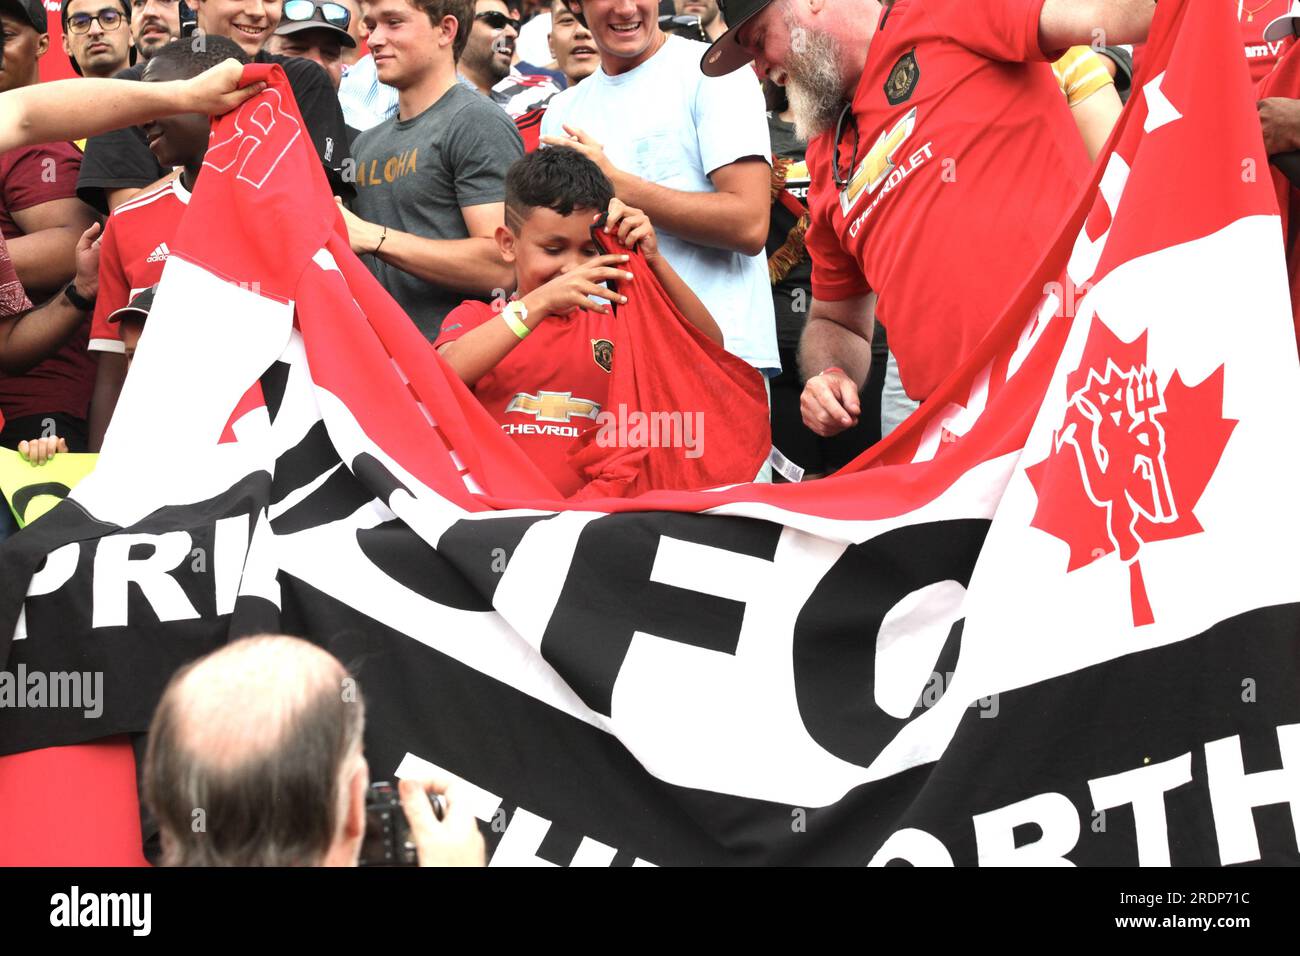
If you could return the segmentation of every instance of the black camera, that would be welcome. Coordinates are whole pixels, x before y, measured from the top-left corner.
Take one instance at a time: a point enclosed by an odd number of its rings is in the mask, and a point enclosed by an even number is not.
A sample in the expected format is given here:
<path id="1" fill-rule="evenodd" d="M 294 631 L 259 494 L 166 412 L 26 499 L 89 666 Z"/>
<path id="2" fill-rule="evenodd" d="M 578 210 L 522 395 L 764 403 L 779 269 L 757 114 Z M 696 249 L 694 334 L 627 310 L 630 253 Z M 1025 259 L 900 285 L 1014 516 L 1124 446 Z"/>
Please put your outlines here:
<path id="1" fill-rule="evenodd" d="M 371 784 L 366 797 L 366 826 L 359 859 L 359 866 L 418 866 L 417 848 L 411 837 L 410 828 L 396 787 L 391 782 L 376 782 Z M 440 796 L 434 794 L 431 798 L 435 815 L 440 821 L 443 817 L 443 807 Z"/>

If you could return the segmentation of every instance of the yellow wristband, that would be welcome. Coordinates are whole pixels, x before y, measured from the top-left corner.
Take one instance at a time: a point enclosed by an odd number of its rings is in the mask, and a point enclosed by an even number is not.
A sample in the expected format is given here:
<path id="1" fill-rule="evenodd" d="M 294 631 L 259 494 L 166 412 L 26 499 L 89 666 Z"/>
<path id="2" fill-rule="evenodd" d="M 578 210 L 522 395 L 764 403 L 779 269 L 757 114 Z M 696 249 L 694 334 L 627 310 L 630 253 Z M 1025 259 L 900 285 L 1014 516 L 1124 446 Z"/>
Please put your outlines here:
<path id="1" fill-rule="evenodd" d="M 501 313 L 502 318 L 514 334 L 521 340 L 525 339 L 531 331 L 515 313 L 517 311 L 521 312 L 524 318 L 527 319 L 527 309 L 518 301 L 509 303 Z"/>

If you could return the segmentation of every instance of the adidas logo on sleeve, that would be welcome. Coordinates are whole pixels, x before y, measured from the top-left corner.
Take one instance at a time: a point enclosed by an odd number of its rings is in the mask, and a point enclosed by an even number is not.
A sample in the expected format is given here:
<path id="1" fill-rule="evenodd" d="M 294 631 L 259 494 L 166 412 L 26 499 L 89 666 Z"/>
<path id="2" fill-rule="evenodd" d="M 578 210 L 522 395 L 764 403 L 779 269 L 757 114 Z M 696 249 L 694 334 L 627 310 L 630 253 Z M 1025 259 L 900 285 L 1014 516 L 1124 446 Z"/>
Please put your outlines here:
<path id="1" fill-rule="evenodd" d="M 119 206 L 108 219 L 102 238 L 99 293 L 92 321 L 88 349 L 93 352 L 125 352 L 117 324 L 108 322 L 107 317 L 115 310 L 126 306 L 136 292 L 157 285 L 171 253 L 169 245 L 188 203 L 189 195 L 177 177 L 141 193 Z"/>

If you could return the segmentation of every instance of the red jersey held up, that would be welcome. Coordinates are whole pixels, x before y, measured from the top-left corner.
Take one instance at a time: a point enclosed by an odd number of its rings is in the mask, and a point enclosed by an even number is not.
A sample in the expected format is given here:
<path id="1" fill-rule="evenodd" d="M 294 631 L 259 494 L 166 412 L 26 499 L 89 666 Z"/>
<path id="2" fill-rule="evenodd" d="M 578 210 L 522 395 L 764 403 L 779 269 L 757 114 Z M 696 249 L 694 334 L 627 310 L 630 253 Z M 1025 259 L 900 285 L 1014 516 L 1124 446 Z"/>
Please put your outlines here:
<path id="1" fill-rule="evenodd" d="M 549 316 L 472 388 L 475 395 L 504 431 L 512 437 L 566 498 L 576 492 L 586 482 L 565 460 L 576 437 L 597 425 L 596 418 L 607 402 L 614 349 L 616 321 L 613 316 L 586 310 L 578 310 L 566 317 Z M 448 313 L 434 346 L 439 349 L 488 321 L 501 321 L 498 310 L 489 304 L 470 299 Z"/>
<path id="2" fill-rule="evenodd" d="M 170 252 L 169 246 L 191 197 L 178 176 L 143 192 L 117 208 L 108 219 L 101 244 L 98 297 L 92 323 L 88 348 L 93 351 L 125 352 L 118 324 L 106 320 L 113 312 L 126 306 L 136 294 L 158 283 Z"/>
<path id="3" fill-rule="evenodd" d="M 887 328 L 903 385 L 911 398 L 924 399 L 978 344 L 1049 247 L 1086 178 L 1089 164 L 1085 147 L 1048 62 L 1065 52 L 1040 50 L 1037 29 L 1043 0 L 897 0 L 876 30 L 838 149 L 848 185 L 838 190 L 833 181 L 834 130 L 813 138 L 808 147 L 810 225 L 805 242 L 812 260 L 812 287 L 815 298 L 836 302 L 874 290 L 878 293 L 877 317 Z"/>

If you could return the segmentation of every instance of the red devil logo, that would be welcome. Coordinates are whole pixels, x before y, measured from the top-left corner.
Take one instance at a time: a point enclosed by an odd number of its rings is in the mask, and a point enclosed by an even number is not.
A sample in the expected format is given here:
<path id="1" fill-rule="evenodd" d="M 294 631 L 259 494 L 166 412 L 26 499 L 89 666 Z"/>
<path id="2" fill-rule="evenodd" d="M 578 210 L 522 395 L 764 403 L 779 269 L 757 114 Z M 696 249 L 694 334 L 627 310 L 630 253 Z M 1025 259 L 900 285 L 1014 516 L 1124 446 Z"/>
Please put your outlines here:
<path id="1" fill-rule="evenodd" d="M 1165 463 L 1166 434 L 1158 416 L 1166 410 L 1156 373 L 1144 366 L 1120 370 L 1108 360 L 1104 376 L 1089 368 L 1086 384 L 1070 397 L 1063 426 L 1054 434 L 1056 450 L 1069 443 L 1076 452 L 1086 494 L 1096 507 L 1105 508 L 1108 534 L 1122 561 L 1133 562 L 1142 543 L 1135 526 L 1140 515 L 1155 523 L 1167 523 L 1177 518 Z"/>
<path id="2" fill-rule="evenodd" d="M 1114 552 L 1129 569 L 1131 603 L 1135 627 L 1154 622 L 1138 559 L 1144 544 L 1203 531 L 1193 512 L 1219 460 L 1236 421 L 1222 419 L 1223 366 L 1193 388 L 1185 385 L 1177 371 L 1166 385 L 1147 363 L 1146 332 L 1130 344 L 1120 341 L 1097 316 L 1079 365 L 1066 379 L 1067 405 L 1061 426 L 1054 432 L 1052 449 L 1047 458 L 1026 470 L 1040 500 L 1032 524 L 1070 544 L 1069 572 Z"/>

